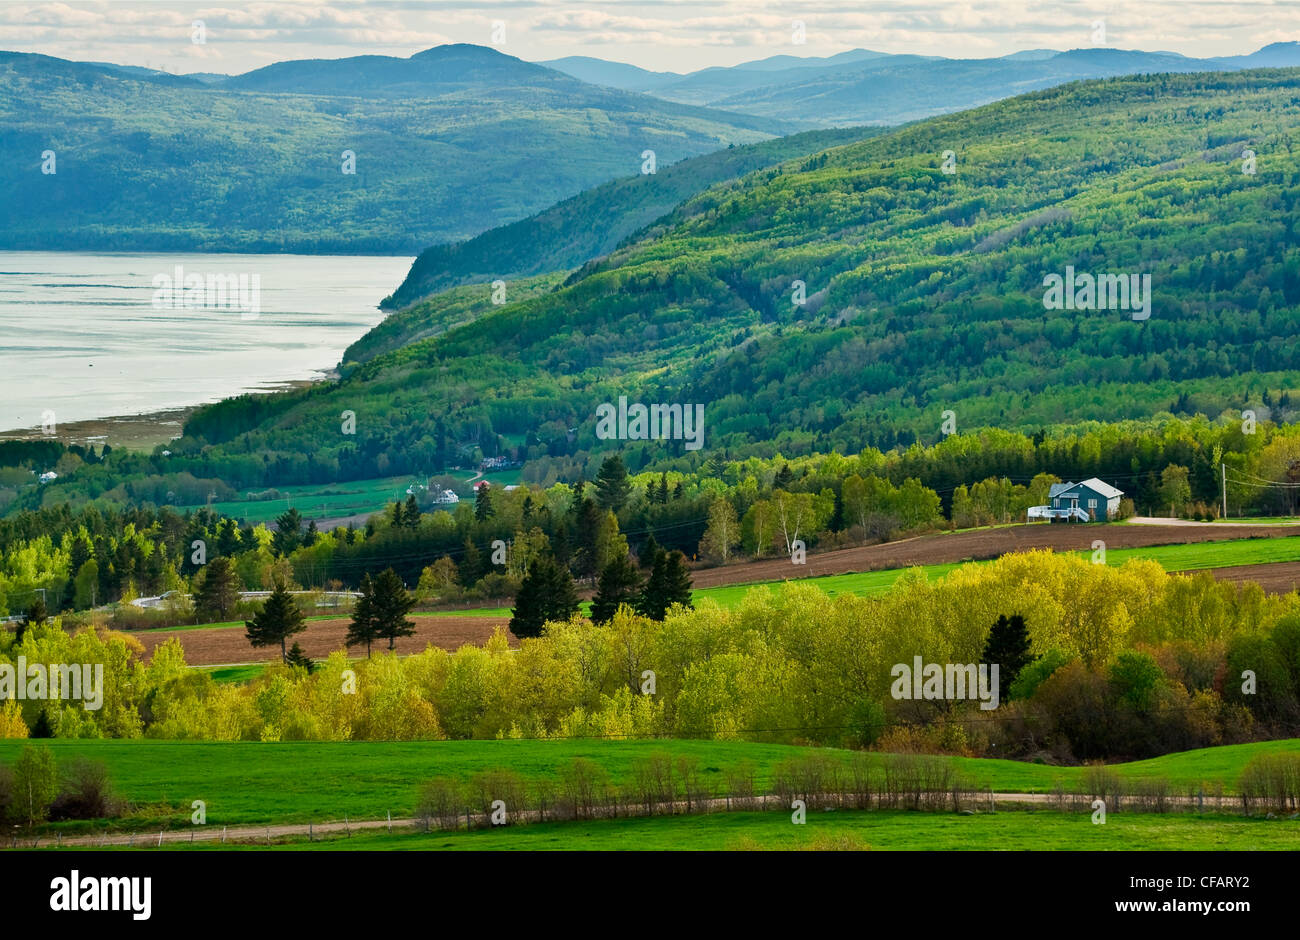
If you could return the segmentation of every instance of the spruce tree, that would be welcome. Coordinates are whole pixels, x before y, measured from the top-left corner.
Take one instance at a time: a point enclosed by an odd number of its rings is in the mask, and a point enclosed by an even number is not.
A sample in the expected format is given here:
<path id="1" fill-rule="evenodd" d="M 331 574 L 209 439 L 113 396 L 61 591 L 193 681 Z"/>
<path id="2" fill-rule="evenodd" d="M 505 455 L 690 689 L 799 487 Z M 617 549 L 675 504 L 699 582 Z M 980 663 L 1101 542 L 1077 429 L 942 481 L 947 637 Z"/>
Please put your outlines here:
<path id="1" fill-rule="evenodd" d="M 617 513 L 621 511 L 626 504 L 631 492 L 631 486 L 626 468 L 620 455 L 616 454 L 604 459 L 598 473 L 596 483 L 596 501 L 600 507 Z"/>
<path id="2" fill-rule="evenodd" d="M 48 612 L 44 600 L 38 595 L 32 604 L 30 605 L 25 613 L 25 624 L 35 626 L 43 624 L 48 618 Z"/>
<path id="3" fill-rule="evenodd" d="M 388 650 L 394 649 L 396 638 L 414 635 L 415 623 L 405 618 L 414 605 L 414 599 L 406 589 L 399 575 L 390 567 L 380 574 L 373 582 L 373 599 L 371 611 L 377 637 L 388 639 Z"/>
<path id="4" fill-rule="evenodd" d="M 662 551 L 652 532 L 647 537 L 646 541 L 638 555 L 639 564 L 644 568 L 652 568 Z"/>
<path id="5" fill-rule="evenodd" d="M 467 537 L 464 544 L 461 562 L 458 567 L 459 571 L 459 577 L 461 584 L 468 588 L 473 586 L 483 575 L 481 554 L 471 539 Z"/>
<path id="6" fill-rule="evenodd" d="M 542 555 L 532 560 L 523 579 L 513 608 L 509 629 L 519 638 L 540 636 L 546 623 L 553 620 L 567 620 L 580 609 L 572 578 L 567 569 L 559 565 L 548 555 Z"/>
<path id="7" fill-rule="evenodd" d="M 491 489 L 489 483 L 483 482 L 476 486 L 475 517 L 477 521 L 483 522 L 494 516 L 494 509 L 492 505 Z"/>
<path id="8" fill-rule="evenodd" d="M 290 508 L 275 520 L 276 529 L 272 541 L 272 549 L 274 553 L 282 557 L 288 556 L 302 544 L 302 516 L 296 508 Z"/>
<path id="9" fill-rule="evenodd" d="M 991 629 L 981 659 L 982 663 L 999 665 L 999 684 L 1002 689 L 1009 689 L 1023 668 L 1038 658 L 1030 653 L 1030 642 L 1026 625 L 1022 616 L 1017 614 L 1011 616 L 1001 615 Z"/>
<path id="10" fill-rule="evenodd" d="M 368 573 L 362 575 L 360 586 L 360 596 L 357 600 L 353 610 L 352 618 L 345 639 L 345 644 L 349 647 L 365 644 L 368 659 L 371 654 L 371 645 L 378 636 L 374 615 L 373 582 Z"/>
<path id="11" fill-rule="evenodd" d="M 597 624 L 607 622 L 612 619 L 621 604 L 635 606 L 643 585 L 641 577 L 636 568 L 625 554 L 612 559 L 606 566 L 600 577 L 597 592 L 591 602 L 591 620 Z"/>
<path id="12" fill-rule="evenodd" d="M 223 556 L 214 559 L 203 568 L 201 579 L 194 598 L 195 610 L 201 620 L 224 620 L 233 612 L 239 600 L 239 587 L 235 570 L 229 558 Z"/>
<path id="13" fill-rule="evenodd" d="M 282 661 L 289 661 L 285 643 L 288 637 L 303 631 L 306 627 L 303 616 L 283 582 L 278 580 L 274 590 L 254 619 L 246 622 L 246 637 L 254 647 L 272 646 L 277 643 L 281 646 Z"/>
<path id="14" fill-rule="evenodd" d="M 290 649 L 286 661 L 291 666 L 299 666 L 305 668 L 308 674 L 313 673 L 315 668 L 315 662 L 306 655 L 299 643 L 295 641 L 293 645 Z"/>
<path id="15" fill-rule="evenodd" d="M 415 494 L 410 494 L 407 499 L 405 506 L 403 523 L 408 527 L 418 527 L 421 518 L 421 514 Z"/>
<path id="16" fill-rule="evenodd" d="M 663 620 L 668 610 L 677 602 L 691 608 L 692 584 L 683 554 L 679 551 L 660 552 L 655 560 L 652 571 L 638 602 L 638 612 L 654 620 Z"/>

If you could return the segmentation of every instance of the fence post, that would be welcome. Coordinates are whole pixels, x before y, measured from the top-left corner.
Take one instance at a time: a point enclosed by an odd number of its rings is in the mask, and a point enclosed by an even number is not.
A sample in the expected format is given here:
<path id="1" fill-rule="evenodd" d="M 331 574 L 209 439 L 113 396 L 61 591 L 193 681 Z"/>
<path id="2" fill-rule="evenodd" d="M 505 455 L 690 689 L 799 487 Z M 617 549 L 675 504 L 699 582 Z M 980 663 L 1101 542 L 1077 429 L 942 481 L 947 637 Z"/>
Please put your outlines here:
<path id="1" fill-rule="evenodd" d="M 388 831 L 390 835 L 392 831 L 391 809 L 387 813 Z"/>
<path id="2" fill-rule="evenodd" d="M 225 844 L 226 840 L 227 827 L 223 826 L 222 839 L 222 844 Z"/>

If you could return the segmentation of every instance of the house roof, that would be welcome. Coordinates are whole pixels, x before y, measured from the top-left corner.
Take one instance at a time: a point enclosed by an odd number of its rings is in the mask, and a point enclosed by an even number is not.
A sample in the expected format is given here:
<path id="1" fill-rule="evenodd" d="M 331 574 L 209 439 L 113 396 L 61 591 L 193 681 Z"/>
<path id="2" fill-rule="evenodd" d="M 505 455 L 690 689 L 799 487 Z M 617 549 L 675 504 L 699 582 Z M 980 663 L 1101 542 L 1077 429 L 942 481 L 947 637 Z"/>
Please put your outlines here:
<path id="1" fill-rule="evenodd" d="M 1083 481 L 1080 485 L 1088 487 L 1108 499 L 1124 495 L 1122 491 L 1094 477 Z"/>
<path id="2" fill-rule="evenodd" d="M 1108 499 L 1114 498 L 1123 495 L 1122 491 L 1115 488 L 1095 477 L 1076 483 L 1070 482 L 1058 484 L 1052 484 L 1049 489 L 1049 498 L 1053 498 L 1077 486 L 1086 487 Z"/>

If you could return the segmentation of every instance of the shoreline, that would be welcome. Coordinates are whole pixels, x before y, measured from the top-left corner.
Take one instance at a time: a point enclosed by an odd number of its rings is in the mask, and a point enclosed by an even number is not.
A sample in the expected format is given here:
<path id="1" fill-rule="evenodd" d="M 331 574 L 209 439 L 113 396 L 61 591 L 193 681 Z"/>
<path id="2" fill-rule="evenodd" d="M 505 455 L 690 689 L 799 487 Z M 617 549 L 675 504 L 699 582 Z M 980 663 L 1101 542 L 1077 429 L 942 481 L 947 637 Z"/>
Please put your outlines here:
<path id="1" fill-rule="evenodd" d="M 44 434 L 39 426 L 0 431 L 0 442 L 20 440 L 54 440 L 66 445 L 108 445 L 115 449 L 150 452 L 156 447 L 181 437 L 184 424 L 195 411 L 214 402 L 209 402 L 129 415 L 104 416 L 60 423 L 53 434 Z M 338 378 L 336 368 L 322 371 L 320 378 L 292 380 L 272 384 L 259 389 L 250 389 L 235 393 L 227 397 L 245 394 L 274 394 L 312 386 Z"/>

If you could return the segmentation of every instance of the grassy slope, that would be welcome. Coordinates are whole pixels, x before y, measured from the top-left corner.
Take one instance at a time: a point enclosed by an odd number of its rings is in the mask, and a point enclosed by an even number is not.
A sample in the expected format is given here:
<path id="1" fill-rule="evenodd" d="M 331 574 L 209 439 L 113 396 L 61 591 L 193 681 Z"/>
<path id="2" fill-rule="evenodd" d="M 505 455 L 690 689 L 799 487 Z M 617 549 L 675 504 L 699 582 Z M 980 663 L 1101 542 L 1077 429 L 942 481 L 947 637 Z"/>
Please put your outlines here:
<path id="1" fill-rule="evenodd" d="M 628 781 L 632 762 L 655 752 L 694 756 L 715 788 L 721 789 L 725 770 L 746 759 L 755 765 L 759 787 L 766 787 L 774 764 L 808 750 L 791 746 L 740 742 L 667 740 L 639 741 L 568 740 L 518 741 L 223 743 L 162 742 L 146 740 L 54 740 L 47 742 L 61 762 L 80 755 L 105 762 L 118 793 L 138 804 L 164 801 L 179 808 L 175 818 L 187 818 L 192 800 L 206 800 L 209 824 L 228 825 L 376 818 L 411 813 L 419 781 L 444 774 L 466 780 L 477 771 L 508 766 L 527 778 L 553 778 L 573 757 L 586 757 L 602 765 L 616 784 Z M 1178 789 L 1220 781 L 1231 793 L 1241 769 L 1254 754 L 1300 750 L 1300 738 L 1190 751 L 1114 767 L 1121 775 L 1134 778 L 1164 777 Z M 1049 792 L 1059 779 L 1068 785 L 1082 775 L 1082 768 L 1054 767 L 1001 760 L 953 759 L 972 783 L 1002 792 Z M 25 742 L 0 739 L 0 760 L 11 763 Z"/>
<path id="2" fill-rule="evenodd" d="M 539 824 L 522 827 L 441 833 L 375 832 L 311 843 L 297 840 L 274 848 L 330 850 L 486 850 L 701 851 L 767 849 L 776 850 L 823 849 L 840 846 L 851 849 L 948 851 L 975 850 L 1040 850 L 1137 851 L 1170 850 L 1296 850 L 1300 829 L 1295 822 L 1231 817 L 1137 814 L 1110 814 L 1105 825 L 1092 825 L 1089 813 L 1003 812 L 966 817 L 949 813 L 839 812 L 810 814 L 804 826 L 793 825 L 786 813 L 740 813 Z"/>

